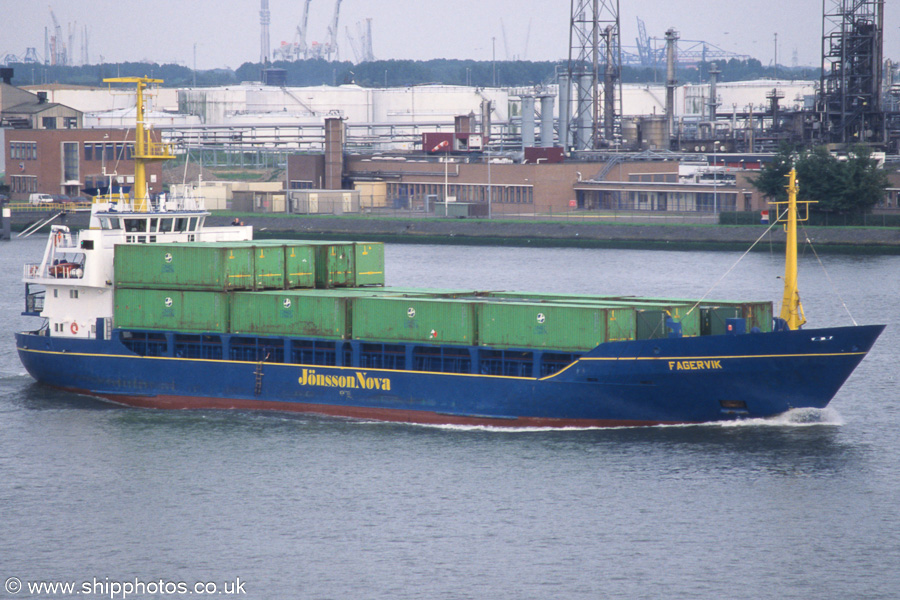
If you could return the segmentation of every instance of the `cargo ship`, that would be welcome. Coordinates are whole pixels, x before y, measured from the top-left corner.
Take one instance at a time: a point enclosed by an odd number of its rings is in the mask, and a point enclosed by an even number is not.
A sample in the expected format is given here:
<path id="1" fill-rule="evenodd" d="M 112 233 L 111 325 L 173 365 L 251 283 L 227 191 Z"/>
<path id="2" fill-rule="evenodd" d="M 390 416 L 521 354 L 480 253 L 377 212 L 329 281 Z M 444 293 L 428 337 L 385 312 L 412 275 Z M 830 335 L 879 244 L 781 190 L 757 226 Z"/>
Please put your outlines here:
<path id="1" fill-rule="evenodd" d="M 793 173 L 787 202 L 778 205 L 788 234 L 784 296 L 780 314 L 775 316 L 772 302 L 722 301 L 467 290 L 429 290 L 385 287 L 384 250 L 380 243 L 254 240 L 251 226 L 210 227 L 202 203 L 187 198 L 152 200 L 146 196 L 145 162 L 172 158 L 172 148 L 152 142 L 142 126 L 144 78 L 121 78 L 138 86 L 134 195 L 96 197 L 89 228 L 76 233 L 63 226 L 53 226 L 41 260 L 24 266 L 25 312 L 43 320 L 40 328 L 15 334 L 21 363 L 39 383 L 129 406 L 162 409 L 229 409 L 285 411 L 400 422 L 518 427 L 588 427 L 694 423 L 775 416 L 795 408 L 824 408 L 874 344 L 884 325 L 807 329 L 797 289 L 796 232 L 799 210 Z"/>

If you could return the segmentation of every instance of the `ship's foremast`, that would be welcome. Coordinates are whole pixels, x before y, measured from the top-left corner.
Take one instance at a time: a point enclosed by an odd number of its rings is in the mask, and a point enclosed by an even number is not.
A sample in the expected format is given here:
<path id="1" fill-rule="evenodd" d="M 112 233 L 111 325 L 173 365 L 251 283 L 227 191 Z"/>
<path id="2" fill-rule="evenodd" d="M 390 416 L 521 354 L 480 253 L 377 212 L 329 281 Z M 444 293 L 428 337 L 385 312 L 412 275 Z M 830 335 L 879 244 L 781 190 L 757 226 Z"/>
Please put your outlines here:
<path id="1" fill-rule="evenodd" d="M 780 317 L 791 330 L 799 329 L 806 321 L 799 293 L 798 282 L 797 249 L 797 223 L 808 220 L 808 206 L 816 201 L 798 201 L 797 197 L 799 189 L 796 176 L 796 169 L 792 168 L 788 175 L 789 180 L 787 185 L 788 197 L 787 201 L 772 202 L 775 207 L 778 221 L 783 223 L 786 234 L 786 246 L 783 300 Z M 803 204 L 805 208 L 803 217 L 799 217 L 798 204 Z"/>
<path id="2" fill-rule="evenodd" d="M 103 79 L 107 83 L 136 83 L 136 116 L 134 161 L 135 165 L 134 208 L 135 212 L 148 212 L 150 204 L 150 200 L 147 185 L 146 164 L 151 161 L 164 161 L 176 158 L 171 145 L 152 141 L 149 129 L 145 125 L 144 89 L 150 84 L 161 84 L 163 80 L 144 77 L 118 77 Z"/>

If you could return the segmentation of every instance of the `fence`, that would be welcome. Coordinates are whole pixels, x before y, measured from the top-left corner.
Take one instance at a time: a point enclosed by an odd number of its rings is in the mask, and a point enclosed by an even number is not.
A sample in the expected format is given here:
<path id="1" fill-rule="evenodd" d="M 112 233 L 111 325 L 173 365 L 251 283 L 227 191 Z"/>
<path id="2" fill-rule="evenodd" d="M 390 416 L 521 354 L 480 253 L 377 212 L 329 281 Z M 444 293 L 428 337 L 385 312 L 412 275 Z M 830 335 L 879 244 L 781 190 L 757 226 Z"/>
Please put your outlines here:
<path id="1" fill-rule="evenodd" d="M 808 226 L 835 226 L 839 227 L 854 226 L 877 227 L 900 227 L 900 213 L 864 214 L 838 214 L 823 212 L 810 212 L 809 220 L 804 223 Z M 725 225 L 749 225 L 760 224 L 760 212 L 722 212 L 719 216 L 719 223 Z M 770 217 L 774 217 L 774 211 L 770 211 Z"/>

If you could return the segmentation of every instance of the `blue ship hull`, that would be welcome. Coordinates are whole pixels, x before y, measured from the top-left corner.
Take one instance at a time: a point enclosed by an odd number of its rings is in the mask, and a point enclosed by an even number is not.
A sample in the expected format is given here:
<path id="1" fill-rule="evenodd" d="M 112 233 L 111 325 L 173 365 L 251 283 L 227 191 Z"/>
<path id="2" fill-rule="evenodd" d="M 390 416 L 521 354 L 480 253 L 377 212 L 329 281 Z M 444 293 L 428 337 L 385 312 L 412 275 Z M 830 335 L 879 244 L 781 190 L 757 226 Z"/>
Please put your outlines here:
<path id="1" fill-rule="evenodd" d="M 197 358 L 136 355 L 121 341 L 117 330 L 109 340 L 63 338 L 24 332 L 16 335 L 19 356 L 28 371 L 38 382 L 129 406 L 174 409 L 241 409 L 290 411 L 368 419 L 439 424 L 469 424 L 511 426 L 609 426 L 704 422 L 740 418 L 769 417 L 794 408 L 824 408 L 875 342 L 883 325 L 604 343 L 548 377 L 534 377 L 366 368 L 355 358 L 343 366 Z"/>

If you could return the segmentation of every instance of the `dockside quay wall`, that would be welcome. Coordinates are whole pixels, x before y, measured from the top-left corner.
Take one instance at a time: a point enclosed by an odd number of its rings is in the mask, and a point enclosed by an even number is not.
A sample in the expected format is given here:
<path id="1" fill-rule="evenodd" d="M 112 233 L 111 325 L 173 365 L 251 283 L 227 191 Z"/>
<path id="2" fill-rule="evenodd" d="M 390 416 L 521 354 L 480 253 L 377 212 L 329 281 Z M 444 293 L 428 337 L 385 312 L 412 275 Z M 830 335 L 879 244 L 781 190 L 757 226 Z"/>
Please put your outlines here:
<path id="1" fill-rule="evenodd" d="M 246 224 L 254 226 L 255 238 L 267 238 L 372 240 L 397 243 L 419 243 L 489 245 L 606 247 L 660 249 L 745 249 L 759 239 L 756 249 L 769 251 L 774 246 L 783 245 L 785 238 L 780 226 L 753 225 L 623 224 L 559 220 L 513 220 L 304 216 L 271 216 L 248 214 L 240 217 Z M 831 252 L 886 254 L 900 254 L 900 227 L 806 227 L 801 233 L 801 244 L 807 235 L 819 251 Z M 20 231 L 36 220 L 34 216 L 13 213 L 13 231 Z M 88 215 L 70 215 L 65 224 L 77 229 L 87 227 Z M 207 219 L 208 225 L 223 226 L 232 224 L 235 215 L 219 216 L 215 214 Z"/>
<path id="2" fill-rule="evenodd" d="M 257 236 L 306 237 L 317 239 L 371 239 L 389 242 L 506 245 L 606 247 L 685 249 L 745 249 L 759 239 L 758 248 L 769 250 L 772 245 L 783 245 L 786 237 L 781 227 L 756 226 L 618 224 L 553 221 L 528 221 L 465 219 L 306 217 L 267 217 L 245 216 L 245 223 L 253 225 Z M 806 227 L 801 244 L 807 235 L 816 247 L 825 251 L 900 254 L 900 228 Z M 223 225 L 230 222 L 228 217 L 211 217 L 208 224 Z"/>

